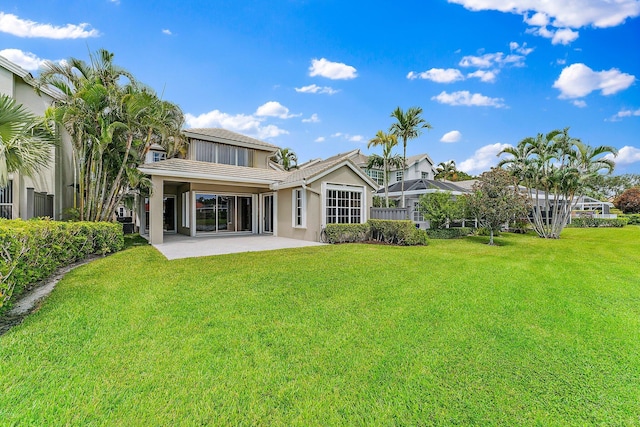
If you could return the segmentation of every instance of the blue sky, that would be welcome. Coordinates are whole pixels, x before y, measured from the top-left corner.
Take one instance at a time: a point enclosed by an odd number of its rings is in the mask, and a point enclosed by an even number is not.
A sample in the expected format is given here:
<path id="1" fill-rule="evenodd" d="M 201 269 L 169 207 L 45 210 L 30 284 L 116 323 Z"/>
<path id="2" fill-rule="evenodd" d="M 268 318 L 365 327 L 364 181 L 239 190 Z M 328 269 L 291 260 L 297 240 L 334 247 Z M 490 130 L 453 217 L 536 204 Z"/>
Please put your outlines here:
<path id="1" fill-rule="evenodd" d="M 569 126 L 571 135 L 593 145 L 610 144 L 620 150 L 615 174 L 640 172 L 640 0 L 553 0 L 444 0 L 355 2 L 327 0 L 240 1 L 50 0 L 4 0 L 0 6 L 0 54 L 35 73 L 42 61 L 74 57 L 87 60 L 89 52 L 102 48 L 115 52 L 115 61 L 169 100 L 181 105 L 190 127 L 223 127 L 293 149 L 301 161 L 359 148 L 369 154 L 366 143 L 380 129 L 387 131 L 392 122 L 390 114 L 397 107 L 420 106 L 433 129 L 408 143 L 408 154 L 428 153 L 436 163 L 453 159 L 460 169 L 476 174 L 497 163 L 496 153 L 506 146 L 538 133 Z"/>

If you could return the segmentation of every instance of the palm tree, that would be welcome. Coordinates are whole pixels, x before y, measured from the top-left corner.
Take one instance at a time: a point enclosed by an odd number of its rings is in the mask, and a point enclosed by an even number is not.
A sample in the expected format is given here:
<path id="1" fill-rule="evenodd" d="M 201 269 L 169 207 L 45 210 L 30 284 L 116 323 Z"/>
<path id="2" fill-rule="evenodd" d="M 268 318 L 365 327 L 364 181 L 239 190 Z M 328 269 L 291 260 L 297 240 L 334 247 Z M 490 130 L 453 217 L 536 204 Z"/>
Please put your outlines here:
<path id="1" fill-rule="evenodd" d="M 276 152 L 274 156 L 272 157 L 274 161 L 282 166 L 284 170 L 289 171 L 290 169 L 297 168 L 297 156 L 294 151 L 289 148 L 279 148 Z"/>
<path id="2" fill-rule="evenodd" d="M 389 176 L 391 168 L 400 168 L 404 163 L 402 158 L 398 155 L 393 155 L 392 150 L 398 143 L 396 135 L 386 133 L 380 129 L 376 134 L 376 136 L 369 141 L 367 148 L 378 146 L 382 146 L 383 150 L 383 155 L 381 156 L 373 154 L 369 157 L 367 167 L 368 169 L 377 168 L 382 168 L 383 172 L 383 183 L 385 191 L 385 206 L 389 208 L 388 187 Z"/>
<path id="3" fill-rule="evenodd" d="M 457 180 L 457 172 L 456 165 L 454 160 L 451 160 L 447 162 L 440 162 L 436 169 L 436 173 L 435 178 L 438 179 L 453 181 Z"/>
<path id="4" fill-rule="evenodd" d="M 0 95 L 0 187 L 6 186 L 8 182 L 8 173 L 17 172 L 26 176 L 32 177 L 48 165 L 52 154 L 51 150 L 55 145 L 55 135 L 42 119 L 37 117 L 28 111 L 21 105 L 16 103 L 14 99 L 5 95 Z"/>
<path id="5" fill-rule="evenodd" d="M 422 128 L 431 129 L 431 125 L 420 116 L 423 111 L 421 107 L 410 107 L 405 113 L 399 106 L 392 112 L 391 117 L 396 119 L 396 122 L 391 125 L 390 132 L 403 140 L 403 170 L 401 188 L 402 207 L 405 207 L 404 187 L 406 167 L 406 148 L 408 140 L 417 138 L 421 133 Z"/>

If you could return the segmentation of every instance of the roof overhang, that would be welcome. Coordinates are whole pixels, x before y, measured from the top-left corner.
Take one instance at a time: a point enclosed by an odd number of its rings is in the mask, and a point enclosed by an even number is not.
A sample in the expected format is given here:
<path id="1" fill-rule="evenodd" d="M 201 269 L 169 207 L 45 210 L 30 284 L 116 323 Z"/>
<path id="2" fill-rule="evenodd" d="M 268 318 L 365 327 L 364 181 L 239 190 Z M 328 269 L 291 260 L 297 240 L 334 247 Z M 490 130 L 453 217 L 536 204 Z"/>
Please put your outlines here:
<path id="1" fill-rule="evenodd" d="M 329 168 L 309 177 L 303 178 L 300 180 L 284 183 L 274 183 L 271 188 L 275 190 L 298 187 L 310 184 L 321 179 L 326 176 L 345 166 L 352 170 L 357 175 L 370 187 L 374 190 L 378 190 L 379 186 L 357 166 L 349 159 L 344 159 L 344 160 L 336 164 Z"/>

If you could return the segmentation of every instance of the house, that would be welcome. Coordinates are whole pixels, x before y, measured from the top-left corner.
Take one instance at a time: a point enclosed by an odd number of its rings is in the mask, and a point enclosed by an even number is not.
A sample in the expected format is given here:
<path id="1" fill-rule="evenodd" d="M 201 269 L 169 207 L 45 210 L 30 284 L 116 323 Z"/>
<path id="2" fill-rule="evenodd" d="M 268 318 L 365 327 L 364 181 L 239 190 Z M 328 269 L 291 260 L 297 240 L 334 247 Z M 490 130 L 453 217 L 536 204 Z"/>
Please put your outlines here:
<path id="1" fill-rule="evenodd" d="M 18 173 L 10 173 L 8 186 L 0 189 L 0 217 L 10 219 L 39 217 L 46 216 L 56 219 L 61 218 L 63 211 L 73 205 L 74 188 L 73 179 L 73 167 L 71 139 L 64 129 L 59 129 L 60 141 L 57 147 L 51 149 L 51 160 L 49 166 L 37 176 L 32 177 L 22 176 Z M 18 103 L 37 116 L 43 116 L 46 110 L 59 96 L 53 89 L 43 88 L 39 94 L 34 91 L 33 78 L 29 72 L 0 55 L 0 93 L 12 97 Z"/>
<path id="2" fill-rule="evenodd" d="M 149 212 L 140 218 L 140 230 L 149 229 L 149 239 L 152 244 L 162 244 L 164 233 L 178 233 L 189 236 L 214 235 L 269 234 L 305 240 L 318 241 L 323 227 L 330 223 L 363 223 L 367 221 L 373 193 L 378 187 L 351 159 L 348 153 L 314 161 L 292 171 L 281 170 L 269 160 L 279 147 L 263 141 L 223 129 L 202 128 L 184 130 L 189 146 L 186 158 L 161 159 L 143 164 L 138 169 L 152 179 L 153 191 L 147 203 L 141 201 L 141 212 Z"/>
<path id="3" fill-rule="evenodd" d="M 404 170 L 397 168 L 391 168 L 389 178 L 389 185 L 393 184 L 397 182 L 401 182 L 404 174 L 406 181 L 410 180 L 421 179 L 433 180 L 435 175 L 434 168 L 434 162 L 427 153 L 407 157 L 407 166 Z M 357 165 L 375 181 L 381 186 L 384 185 L 384 177 L 382 168 L 368 168 L 369 156 L 360 153 L 358 149 L 352 155 L 353 162 Z"/>

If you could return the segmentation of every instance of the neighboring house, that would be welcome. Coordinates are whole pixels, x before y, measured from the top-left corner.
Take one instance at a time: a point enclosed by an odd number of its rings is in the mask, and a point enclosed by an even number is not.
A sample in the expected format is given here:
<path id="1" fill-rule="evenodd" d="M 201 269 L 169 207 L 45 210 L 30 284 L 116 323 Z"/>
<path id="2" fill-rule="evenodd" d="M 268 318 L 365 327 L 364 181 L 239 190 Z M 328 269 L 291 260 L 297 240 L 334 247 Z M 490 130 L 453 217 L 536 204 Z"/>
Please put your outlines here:
<path id="1" fill-rule="evenodd" d="M 373 192 L 378 186 L 346 155 L 338 155 L 325 160 L 317 160 L 290 171 L 279 170 L 269 159 L 279 147 L 225 129 L 185 129 L 184 134 L 190 142 L 186 159 L 175 158 L 146 163 L 138 167 L 140 171 L 152 177 L 153 193 L 141 209 L 148 212 L 148 218 L 141 216 L 141 232 L 148 227 L 150 243 L 162 244 L 164 233 L 178 233 L 190 236 L 209 235 L 269 234 L 306 240 L 318 241 L 323 226 L 330 223 L 366 223 Z"/>
<path id="2" fill-rule="evenodd" d="M 72 206 L 74 193 L 72 149 L 70 138 L 64 129 L 60 129 L 61 140 L 56 148 L 52 148 L 50 165 L 37 176 L 33 177 L 22 176 L 18 173 L 9 174 L 9 184 L 5 187 L 0 189 L 0 217 L 28 219 L 34 217 L 47 216 L 57 219 L 61 218 L 63 211 Z M 46 110 L 55 100 L 58 95 L 52 90 L 44 88 L 39 95 L 35 91 L 32 83 L 33 79 L 30 73 L 0 55 L 0 93 L 10 96 L 18 103 L 37 116 L 43 116 Z"/>

